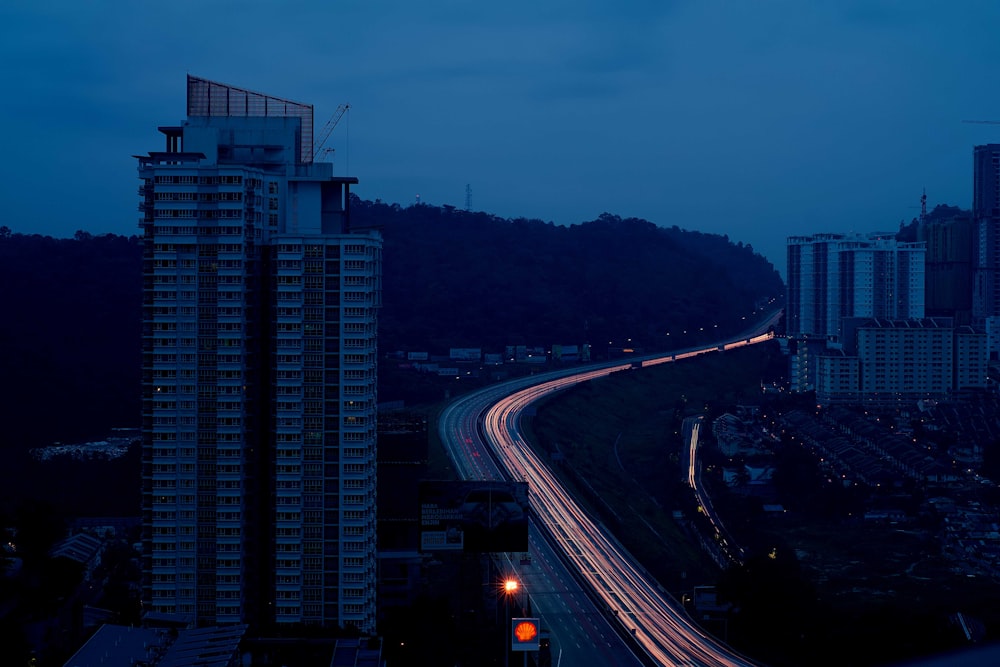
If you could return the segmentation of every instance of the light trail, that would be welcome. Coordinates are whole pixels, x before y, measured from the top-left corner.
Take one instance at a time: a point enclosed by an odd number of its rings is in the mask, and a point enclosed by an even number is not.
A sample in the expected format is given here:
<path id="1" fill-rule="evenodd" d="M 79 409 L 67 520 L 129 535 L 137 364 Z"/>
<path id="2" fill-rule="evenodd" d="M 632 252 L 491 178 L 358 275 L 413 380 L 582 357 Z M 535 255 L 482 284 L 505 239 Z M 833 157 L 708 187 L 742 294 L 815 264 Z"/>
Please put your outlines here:
<path id="1" fill-rule="evenodd" d="M 770 340 L 774 334 L 759 333 L 748 337 L 670 354 L 635 358 L 626 363 L 611 363 L 576 371 L 558 371 L 516 381 L 471 394 L 451 404 L 442 415 L 440 427 L 442 439 L 461 475 L 473 479 L 501 479 L 504 473 L 475 447 L 473 405 L 491 405 L 479 414 L 487 442 L 509 478 L 529 483 L 531 505 L 539 526 L 561 550 L 627 634 L 631 635 L 647 655 L 660 665 L 750 666 L 755 664 L 701 630 L 604 527 L 595 523 L 570 495 L 521 435 L 518 422 L 525 409 L 540 398 L 581 383 L 631 368 L 637 360 L 644 366 L 674 361 L 720 350 L 726 350 Z M 696 489 L 693 443 L 688 482 Z M 758 333 L 774 323 L 776 315 L 758 329 Z M 455 419 L 464 409 L 464 418 Z M 463 428 L 454 427 L 457 420 Z"/>

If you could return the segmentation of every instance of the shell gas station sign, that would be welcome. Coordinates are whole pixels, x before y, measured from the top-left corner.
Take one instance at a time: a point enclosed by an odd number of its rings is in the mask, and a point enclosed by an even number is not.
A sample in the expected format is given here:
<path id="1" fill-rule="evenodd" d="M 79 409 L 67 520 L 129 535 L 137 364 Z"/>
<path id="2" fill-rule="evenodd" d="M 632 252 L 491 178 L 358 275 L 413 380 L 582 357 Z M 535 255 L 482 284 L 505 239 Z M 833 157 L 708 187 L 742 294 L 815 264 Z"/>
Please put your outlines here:
<path id="1" fill-rule="evenodd" d="M 535 651 L 539 650 L 540 638 L 540 619 L 536 618 L 511 618 L 511 651 Z"/>

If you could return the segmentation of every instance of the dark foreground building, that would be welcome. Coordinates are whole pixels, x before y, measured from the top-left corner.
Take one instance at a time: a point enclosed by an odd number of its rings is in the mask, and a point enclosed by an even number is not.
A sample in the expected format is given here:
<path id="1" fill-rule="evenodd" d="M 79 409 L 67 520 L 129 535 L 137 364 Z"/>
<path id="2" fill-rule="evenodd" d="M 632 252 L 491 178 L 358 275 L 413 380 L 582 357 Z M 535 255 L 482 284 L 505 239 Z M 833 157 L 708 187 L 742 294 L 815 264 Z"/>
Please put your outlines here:
<path id="1" fill-rule="evenodd" d="M 376 556 L 376 313 L 379 306 L 382 242 L 377 231 L 351 229 L 349 188 L 358 179 L 333 176 L 332 164 L 314 162 L 313 107 L 189 76 L 187 83 L 187 118 L 179 125 L 158 128 L 165 138 L 165 149 L 138 156 L 140 225 L 143 233 L 143 603 L 148 611 L 194 617 L 199 625 L 250 623 L 262 628 L 297 624 L 374 631 Z"/>

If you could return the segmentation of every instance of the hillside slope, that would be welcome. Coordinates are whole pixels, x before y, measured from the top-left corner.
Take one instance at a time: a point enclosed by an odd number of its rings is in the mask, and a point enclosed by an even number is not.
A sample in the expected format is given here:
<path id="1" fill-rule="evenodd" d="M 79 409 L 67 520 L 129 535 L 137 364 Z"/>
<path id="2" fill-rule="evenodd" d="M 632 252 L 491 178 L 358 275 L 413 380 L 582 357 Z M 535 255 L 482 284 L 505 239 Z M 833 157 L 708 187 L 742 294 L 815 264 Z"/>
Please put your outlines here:
<path id="1" fill-rule="evenodd" d="M 421 205 L 406 208 L 353 199 L 353 225 L 381 227 L 384 237 L 383 305 L 379 328 L 380 350 L 420 349 L 438 352 L 465 346 L 499 350 L 506 344 L 592 343 L 601 350 L 608 340 L 655 348 L 672 343 L 689 327 L 688 339 L 717 331 L 696 332 L 695 327 L 716 323 L 719 331 L 739 328 L 758 300 L 781 294 L 781 279 L 769 263 L 750 249 L 719 236 L 656 227 L 652 223 L 605 214 L 591 222 L 564 228 L 535 220 L 508 220 L 485 214 Z M 23 452 L 28 447 L 101 438 L 111 427 L 139 425 L 140 404 L 141 238 L 78 232 L 71 240 L 19 233 L 0 226 L 0 421 L 0 450 Z M 8 495 L 47 492 L 16 472 L 6 479 Z"/>
<path id="2" fill-rule="evenodd" d="M 380 227 L 384 236 L 384 307 L 380 315 L 381 350 L 430 348 L 439 351 L 465 346 L 497 349 L 508 344 L 550 345 L 554 343 L 606 345 L 607 341 L 632 340 L 634 345 L 655 349 L 675 345 L 679 334 L 707 325 L 735 331 L 757 301 L 782 295 L 783 283 L 772 265 L 750 247 L 732 243 L 727 237 L 656 226 L 650 222 L 605 214 L 593 221 L 565 227 L 536 220 L 508 220 L 485 214 L 418 204 L 409 207 L 354 200 L 352 225 Z"/>

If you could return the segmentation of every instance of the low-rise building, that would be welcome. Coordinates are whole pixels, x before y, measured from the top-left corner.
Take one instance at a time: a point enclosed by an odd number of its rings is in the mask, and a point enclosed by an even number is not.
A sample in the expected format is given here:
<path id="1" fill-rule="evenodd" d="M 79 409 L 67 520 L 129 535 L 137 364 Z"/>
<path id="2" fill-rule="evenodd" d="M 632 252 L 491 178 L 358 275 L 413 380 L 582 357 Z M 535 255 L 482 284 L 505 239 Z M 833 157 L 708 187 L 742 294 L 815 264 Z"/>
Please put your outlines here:
<path id="1" fill-rule="evenodd" d="M 816 389 L 817 403 L 824 405 L 835 403 L 856 402 L 887 404 L 931 398 L 945 398 L 961 391 L 985 389 L 987 383 L 988 351 L 986 334 L 969 326 L 954 327 L 951 318 L 930 318 L 899 320 L 887 320 L 876 318 L 846 318 L 843 323 L 844 334 L 841 348 L 828 350 L 816 358 Z"/>

